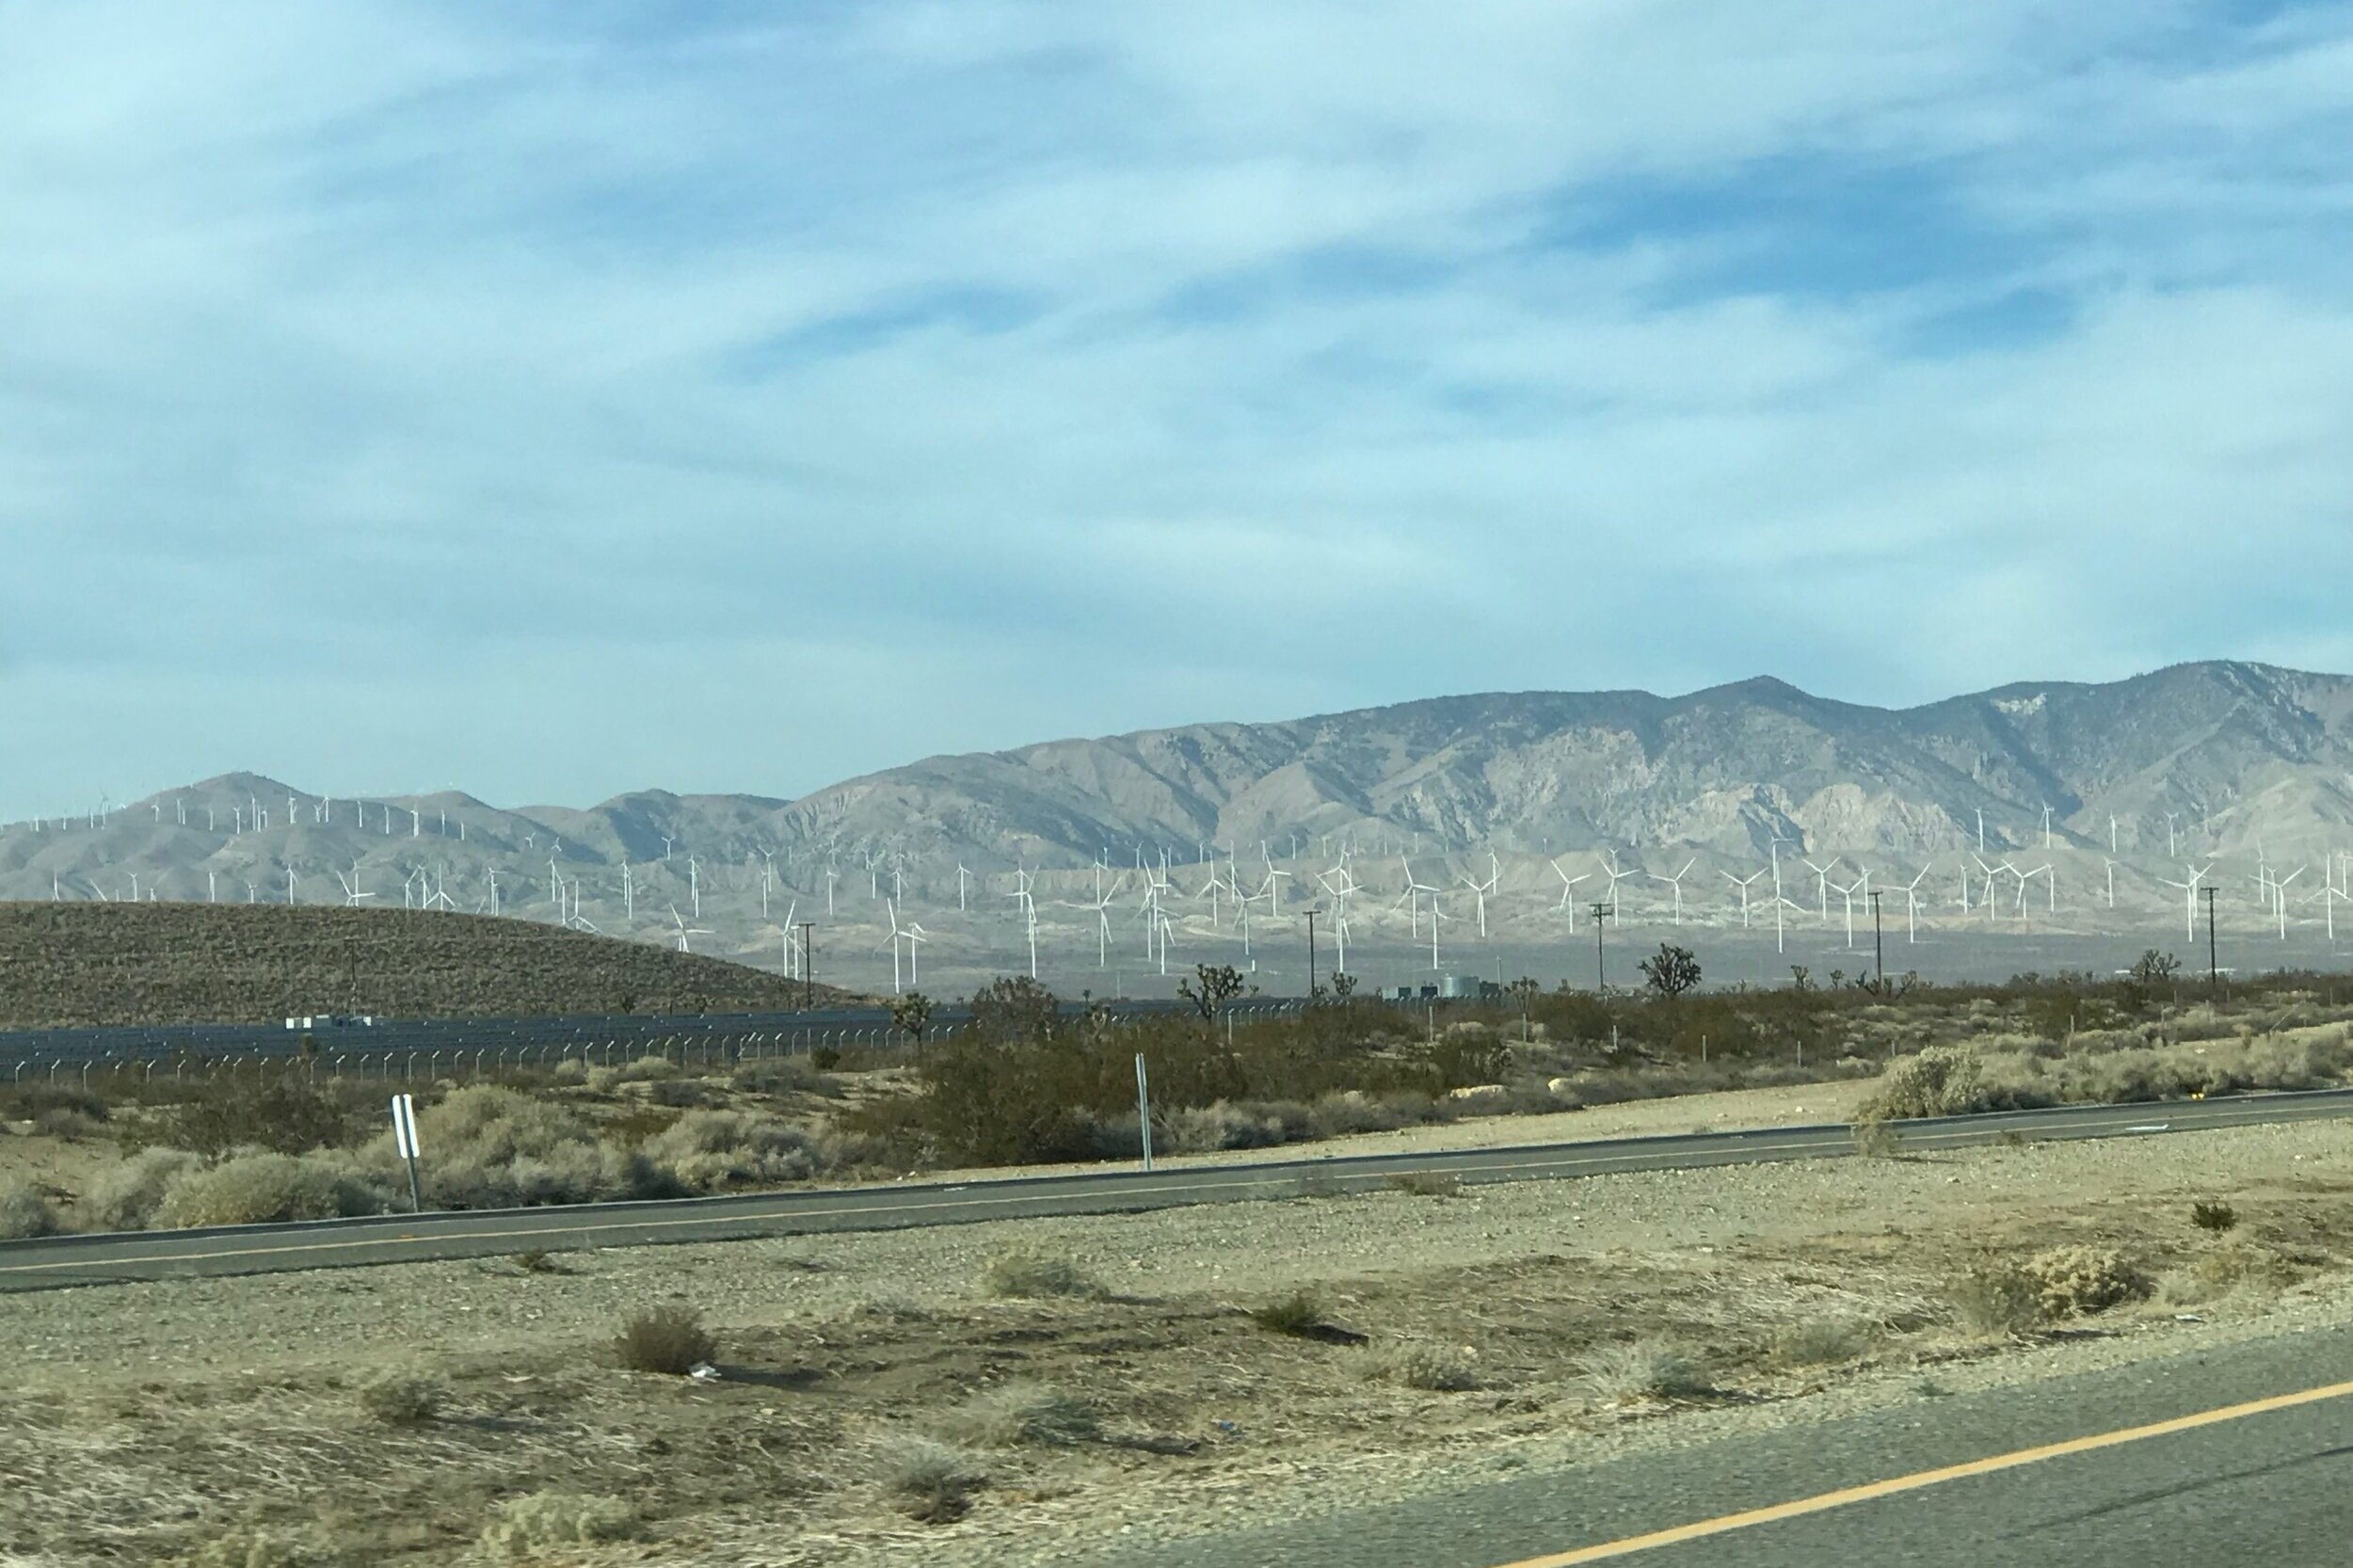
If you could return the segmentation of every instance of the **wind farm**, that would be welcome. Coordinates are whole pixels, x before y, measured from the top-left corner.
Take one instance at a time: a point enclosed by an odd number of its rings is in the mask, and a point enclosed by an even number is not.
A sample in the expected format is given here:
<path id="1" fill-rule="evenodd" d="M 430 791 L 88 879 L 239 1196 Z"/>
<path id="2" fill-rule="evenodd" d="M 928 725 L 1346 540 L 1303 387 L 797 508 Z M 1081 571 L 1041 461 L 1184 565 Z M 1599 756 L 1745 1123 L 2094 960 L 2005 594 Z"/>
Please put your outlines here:
<path id="1" fill-rule="evenodd" d="M 2114 971 L 2154 946 L 2203 960 L 2210 920 L 2233 967 L 2331 969 L 2341 963 L 2336 904 L 2353 895 L 2353 682 L 2261 666 L 2204 664 L 2102 686 L 1988 694 L 1894 714 L 1828 703 L 1755 681 L 1674 699 L 1563 694 L 1454 699 L 1262 727 L 1216 726 L 924 762 L 806 796 L 629 794 L 589 808 L 495 807 L 459 792 L 343 796 L 242 774 L 0 825 L 0 896 L 22 902 L 371 908 L 527 921 L 716 957 L 872 995 L 967 993 L 1000 976 L 1024 975 L 1070 996 L 1164 998 L 1198 965 L 1231 966 L 1266 995 L 1305 995 L 1312 967 L 1369 993 L 1532 976 L 1547 985 L 1593 984 L 1598 943 L 1693 948 L 1714 984 L 1780 984 L 1792 974 L 1997 980 L 2021 971 Z M 1772 745 L 1729 740 L 1767 725 L 1815 743 L 1805 767 L 1771 765 Z M 1379 747 L 1385 760 L 1360 777 L 1336 776 L 1327 760 Z M 1553 726 L 1534 746 L 1507 740 L 1533 712 Z"/>

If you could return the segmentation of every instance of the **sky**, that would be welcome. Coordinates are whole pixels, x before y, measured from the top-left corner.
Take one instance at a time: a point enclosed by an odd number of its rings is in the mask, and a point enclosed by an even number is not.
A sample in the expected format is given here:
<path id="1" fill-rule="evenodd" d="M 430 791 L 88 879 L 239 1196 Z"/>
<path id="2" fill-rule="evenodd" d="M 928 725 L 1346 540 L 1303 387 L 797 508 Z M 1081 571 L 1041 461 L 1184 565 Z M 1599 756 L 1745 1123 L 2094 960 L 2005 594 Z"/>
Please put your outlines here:
<path id="1" fill-rule="evenodd" d="M 1303 3 L 310 4 L 0 2 L 0 818 L 88 807 L 244 768 L 337 795 L 459 787 L 500 804 L 589 803 L 635 787 L 789 795 L 927 755 L 1204 720 L 1271 719 L 1464 691 L 1638 687 L 1673 693 L 1767 673 L 1841 699 L 1904 705 L 2022 679 L 2103 680 L 2207 656 L 2353 669 L 2353 5 L 2123 3 Z"/>

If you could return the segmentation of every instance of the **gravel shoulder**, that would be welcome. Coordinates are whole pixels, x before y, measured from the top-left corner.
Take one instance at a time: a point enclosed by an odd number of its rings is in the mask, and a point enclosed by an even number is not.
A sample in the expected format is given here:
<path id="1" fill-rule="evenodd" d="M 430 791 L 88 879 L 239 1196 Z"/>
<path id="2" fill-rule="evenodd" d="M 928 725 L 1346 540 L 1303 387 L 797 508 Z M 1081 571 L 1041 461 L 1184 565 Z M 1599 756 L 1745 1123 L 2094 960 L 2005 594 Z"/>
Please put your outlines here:
<path id="1" fill-rule="evenodd" d="M 16 1375 L 0 1398 L 0 1467 L 29 1481 L 0 1501 L 0 1531 L 61 1562 L 161 1560 L 232 1528 L 329 1532 L 318 1497 L 345 1492 L 343 1516 L 378 1555 L 311 1561 L 466 1561 L 486 1513 L 514 1491 L 560 1483 L 627 1496 L 645 1511 L 649 1542 L 577 1549 L 556 1562 L 1015 1564 L 1412 1492 L 1924 1396 L 1922 1386 L 1987 1387 L 2353 1316 L 2343 1261 L 2353 1246 L 2353 1123 L 2317 1122 L 2158 1137 L 1477 1187 L 1450 1198 L 1394 1192 L 890 1232 L 568 1254 L 532 1271 L 507 1259 L 103 1287 L 0 1298 Z M 2210 1244 L 2185 1219 L 2191 1198 L 2226 1196 L 2245 1216 L 2243 1234 L 2298 1260 L 2289 1278 L 2194 1308 L 2118 1308 L 2068 1336 L 2015 1345 L 1969 1340 L 1937 1325 L 1939 1283 L 1977 1255 L 2077 1240 L 2126 1248 L 2165 1268 Z M 975 1391 L 1045 1380 L 1097 1408 L 1117 1442 L 988 1453 L 988 1481 L 956 1522 L 918 1525 L 890 1505 L 875 1455 Z M 1659 1333 L 1694 1347 L 1738 1399 L 1598 1400 L 1577 1368 L 1592 1347 Z M 606 1345 L 623 1315 L 669 1299 L 698 1306 L 717 1334 L 728 1376 L 712 1385 L 612 1370 Z M 350 1386 L 382 1368 L 425 1368 L 449 1380 L 465 1418 L 406 1433 L 354 1424 Z M 1764 1351 L 1779 1326 L 1829 1316 L 1888 1325 L 1866 1356 L 1832 1368 L 1779 1366 Z M 1010 1247 L 1070 1262 L 1106 1288 L 1089 1300 L 997 1301 L 974 1283 Z M 1268 1334 L 1242 1311 L 1305 1287 L 1368 1349 Z M 1422 1346 L 1465 1359 L 1477 1374 L 1465 1391 L 1419 1390 L 1369 1375 L 1376 1351 Z M 1824 1085 L 1785 1095 L 1784 1114 L 1814 1120 Z M 1525 1124 L 1498 1120 L 1433 1130 L 1513 1132 Z"/>

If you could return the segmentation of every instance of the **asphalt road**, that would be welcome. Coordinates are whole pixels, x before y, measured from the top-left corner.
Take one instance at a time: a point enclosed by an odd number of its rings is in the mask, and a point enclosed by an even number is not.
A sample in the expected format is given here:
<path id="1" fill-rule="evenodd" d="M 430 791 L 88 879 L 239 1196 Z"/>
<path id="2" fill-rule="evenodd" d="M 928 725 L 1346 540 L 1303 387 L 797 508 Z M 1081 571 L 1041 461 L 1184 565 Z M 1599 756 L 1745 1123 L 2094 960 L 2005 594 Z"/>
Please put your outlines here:
<path id="1" fill-rule="evenodd" d="M 1842 1156 L 1854 1152 L 1849 1128 L 1823 1126 L 1448 1151 L 1281 1159 L 1244 1164 L 1182 1166 L 1148 1174 L 1130 1169 L 967 1182 L 929 1181 L 682 1200 L 387 1216 L 296 1224 L 53 1238 L 0 1242 L 0 1289 L 40 1289 L 112 1281 L 248 1273 L 566 1249 L 911 1227 L 1038 1216 L 1142 1211 L 1185 1205 L 1298 1196 L 1305 1191 L 1366 1190 L 1406 1173 L 1448 1172 L 1475 1184 Z M 2353 1115 L 2353 1091 L 2318 1091 L 2122 1107 L 2074 1107 L 1902 1123 L 1904 1146 L 1918 1152 L 1990 1142 L 2006 1135 L 2056 1139 L 2153 1135 L 2173 1130 Z"/>
<path id="2" fill-rule="evenodd" d="M 2011 1388 L 1943 1398 L 1925 1393 L 1868 1413 L 1505 1480 L 1302 1523 L 1250 1528 L 1077 1561 L 1073 1568 L 1560 1568 L 1603 1560 L 1641 1568 L 1780 1568 L 1897 1564 L 1924 1568 L 2343 1568 L 2353 1550 L 2353 1331 L 2331 1328 Z M 1843 1499 L 1839 1492 L 1893 1481 L 1908 1489 Z M 2236 1406 L 2317 1393 L 2310 1401 L 2248 1412 Z M 2138 1429 L 2218 1415 L 2187 1430 L 2141 1433 Z M 2058 1444 L 2073 1449 L 2037 1458 L 2030 1450 Z M 1699 1525 L 1696 1539 L 1656 1541 Z"/>

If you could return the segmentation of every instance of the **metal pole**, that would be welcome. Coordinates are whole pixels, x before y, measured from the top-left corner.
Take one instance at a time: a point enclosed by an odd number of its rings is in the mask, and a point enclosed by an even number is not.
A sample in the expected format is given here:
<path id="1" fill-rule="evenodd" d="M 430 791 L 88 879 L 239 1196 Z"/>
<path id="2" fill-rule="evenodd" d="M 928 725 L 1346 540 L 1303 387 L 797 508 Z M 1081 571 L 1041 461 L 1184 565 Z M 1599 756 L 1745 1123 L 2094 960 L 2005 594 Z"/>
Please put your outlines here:
<path id="1" fill-rule="evenodd" d="M 799 922 L 803 935 L 801 961 L 805 992 L 805 1010 L 813 1009 L 813 921 Z"/>
<path id="2" fill-rule="evenodd" d="M 2219 999 L 2218 959 L 2216 934 L 2216 888 L 2209 887 L 2202 889 L 2205 896 L 2208 920 L 2210 983 L 2210 990 L 2214 998 Z"/>
<path id="3" fill-rule="evenodd" d="M 1606 994 L 1606 968 L 1604 953 L 1604 930 L 1602 915 L 1607 905 L 1597 901 L 1592 905 L 1595 934 L 1597 994 Z"/>
<path id="4" fill-rule="evenodd" d="M 1886 993 L 1883 949 L 1883 931 L 1881 923 L 1881 892 L 1875 890 L 1869 893 L 1873 913 L 1875 946 L 1875 982 L 1877 993 L 1883 998 Z"/>
<path id="5" fill-rule="evenodd" d="M 1143 1168 L 1147 1174 L 1153 1170 L 1153 1155 L 1147 1073 L 1145 1059 L 1142 1053 L 1136 1053 L 1135 1060 Z"/>
<path id="6" fill-rule="evenodd" d="M 1307 995 L 1311 1000 L 1316 994 L 1316 959 L 1315 922 L 1318 911 L 1311 908 L 1306 911 L 1309 968 L 1309 989 Z"/>

